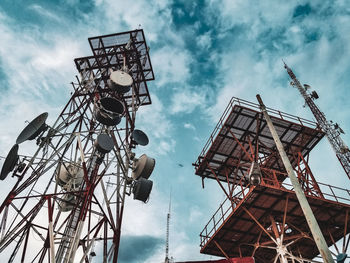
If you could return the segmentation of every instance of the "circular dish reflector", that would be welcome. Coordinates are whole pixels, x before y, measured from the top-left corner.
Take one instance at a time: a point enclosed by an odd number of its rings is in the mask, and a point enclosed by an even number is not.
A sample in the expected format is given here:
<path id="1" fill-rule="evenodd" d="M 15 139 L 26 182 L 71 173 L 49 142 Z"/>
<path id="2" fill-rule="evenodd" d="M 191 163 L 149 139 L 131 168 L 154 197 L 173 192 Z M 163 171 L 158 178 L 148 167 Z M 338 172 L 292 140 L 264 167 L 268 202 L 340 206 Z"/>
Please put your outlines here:
<path id="1" fill-rule="evenodd" d="M 102 133 L 98 135 L 96 141 L 95 140 L 95 145 L 98 151 L 104 154 L 108 153 L 109 152 L 113 149 L 114 145 L 113 139 L 107 134 L 103 133 Z"/>
<path id="2" fill-rule="evenodd" d="M 105 125 L 109 126 L 113 126 L 119 124 L 121 120 L 122 115 L 124 114 L 124 106 L 122 102 L 116 99 L 108 97 L 99 100 L 96 104 L 94 111 L 95 116 L 97 121 Z"/>
<path id="3" fill-rule="evenodd" d="M 14 168 L 17 162 L 18 158 L 18 148 L 19 148 L 18 144 L 15 144 L 11 149 L 8 154 L 4 162 L 1 172 L 0 176 L 0 180 L 4 180 L 7 176 Z"/>
<path id="4" fill-rule="evenodd" d="M 46 126 L 45 122 L 48 116 L 48 113 L 46 112 L 44 113 L 43 113 L 38 116 L 27 125 L 22 131 L 17 138 L 16 143 L 17 144 L 19 144 L 27 140 L 32 140 L 36 138 L 45 128 Z"/>
<path id="5" fill-rule="evenodd" d="M 138 144 L 144 146 L 146 146 L 149 142 L 149 140 L 147 136 L 142 130 L 134 129 L 134 130 L 131 135 L 132 140 L 133 140 Z"/>
<path id="6" fill-rule="evenodd" d="M 149 157 L 145 154 L 142 154 L 134 163 L 134 168 L 132 173 L 132 177 L 135 179 L 137 179 L 141 177 L 147 179 L 149 178 L 155 166 L 155 159 Z"/>

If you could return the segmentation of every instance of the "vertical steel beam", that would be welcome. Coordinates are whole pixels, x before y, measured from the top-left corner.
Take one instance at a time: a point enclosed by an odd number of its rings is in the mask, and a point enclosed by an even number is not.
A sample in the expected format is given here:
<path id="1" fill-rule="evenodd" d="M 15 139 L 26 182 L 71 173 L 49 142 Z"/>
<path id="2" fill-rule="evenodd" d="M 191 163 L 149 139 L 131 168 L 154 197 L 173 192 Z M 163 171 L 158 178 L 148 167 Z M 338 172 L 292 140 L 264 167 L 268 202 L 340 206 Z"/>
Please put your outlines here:
<path id="1" fill-rule="evenodd" d="M 299 183 L 289 159 L 280 140 L 275 128 L 268 114 L 265 106 L 259 94 L 256 96 L 258 101 L 260 105 L 260 108 L 263 114 L 273 138 L 282 160 L 289 177 L 292 184 L 300 205 L 302 209 L 308 224 L 313 236 L 314 240 L 323 259 L 325 263 L 334 263 L 333 258 L 318 224 L 309 204 L 303 191 L 299 184 Z"/>
<path id="2" fill-rule="evenodd" d="M 53 225 L 53 208 L 51 204 L 51 196 L 49 196 L 47 197 L 48 205 L 48 215 L 49 223 L 48 230 L 48 234 L 50 246 L 50 263 L 55 263 L 55 253 L 54 242 Z"/>

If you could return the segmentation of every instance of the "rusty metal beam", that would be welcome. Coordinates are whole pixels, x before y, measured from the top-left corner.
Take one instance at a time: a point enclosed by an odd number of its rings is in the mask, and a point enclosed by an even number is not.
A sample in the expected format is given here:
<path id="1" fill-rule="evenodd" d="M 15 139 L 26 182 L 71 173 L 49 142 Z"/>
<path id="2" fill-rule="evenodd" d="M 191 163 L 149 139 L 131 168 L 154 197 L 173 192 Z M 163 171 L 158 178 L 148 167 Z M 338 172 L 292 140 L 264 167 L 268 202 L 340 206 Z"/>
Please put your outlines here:
<path id="1" fill-rule="evenodd" d="M 213 240 L 215 244 L 219 249 L 222 253 L 226 259 L 229 259 L 229 257 L 222 248 L 216 240 Z"/>

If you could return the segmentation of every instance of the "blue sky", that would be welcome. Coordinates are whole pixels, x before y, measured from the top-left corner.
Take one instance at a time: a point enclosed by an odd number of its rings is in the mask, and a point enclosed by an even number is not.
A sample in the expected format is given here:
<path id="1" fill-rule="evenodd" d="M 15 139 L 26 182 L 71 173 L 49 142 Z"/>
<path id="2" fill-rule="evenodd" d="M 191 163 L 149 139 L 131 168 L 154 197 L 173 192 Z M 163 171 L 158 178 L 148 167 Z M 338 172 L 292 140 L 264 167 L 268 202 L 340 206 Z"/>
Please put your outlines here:
<path id="1" fill-rule="evenodd" d="M 91 52 L 87 41 L 88 37 L 143 28 L 148 45 L 156 80 L 148 84 L 153 104 L 140 109 L 137 125 L 149 135 L 150 144 L 141 150 L 156 159 L 157 164 L 152 176 L 154 187 L 150 201 L 147 205 L 128 200 L 124 222 L 120 262 L 159 262 L 164 259 L 166 217 L 170 188 L 173 196 L 170 247 L 170 254 L 177 260 L 185 260 L 209 258 L 199 254 L 199 233 L 217 208 L 224 197 L 214 182 L 206 182 L 206 188 L 202 190 L 200 178 L 195 175 L 191 163 L 195 161 L 221 114 L 232 96 L 255 102 L 255 94 L 260 93 L 266 105 L 302 117 L 313 119 L 309 110 L 303 107 L 303 101 L 297 90 L 291 87 L 281 59 L 285 60 L 302 83 L 307 83 L 317 90 L 320 97 L 317 103 L 328 118 L 338 122 L 346 133 L 343 139 L 350 144 L 350 88 L 350 1 L 273 1 L 233 0 L 180 1 L 160 0 L 150 1 L 88 0 L 29 1 L 1 0 L 0 7 L 0 114 L 2 122 L 0 126 L 0 155 L 6 155 L 26 121 L 45 111 L 49 112 L 49 122 L 54 120 L 70 96 L 70 82 L 74 80 L 77 73 L 72 60 L 77 57 L 88 56 Z M 349 187 L 349 182 L 325 138 L 312 155 L 311 166 L 318 181 Z M 132 245 L 143 248 L 138 256 L 131 254 Z M 12 177 L 8 183 L 15 183 Z"/>

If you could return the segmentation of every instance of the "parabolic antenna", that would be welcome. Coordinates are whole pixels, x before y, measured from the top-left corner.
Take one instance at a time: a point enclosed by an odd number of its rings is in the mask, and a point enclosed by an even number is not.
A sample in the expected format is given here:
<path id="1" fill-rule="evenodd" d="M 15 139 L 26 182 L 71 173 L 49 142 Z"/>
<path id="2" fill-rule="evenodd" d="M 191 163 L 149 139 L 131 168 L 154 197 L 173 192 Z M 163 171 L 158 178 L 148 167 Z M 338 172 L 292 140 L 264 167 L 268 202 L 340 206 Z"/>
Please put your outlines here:
<path id="1" fill-rule="evenodd" d="M 102 133 L 98 135 L 96 140 L 95 142 L 95 146 L 98 151 L 104 154 L 108 153 L 109 152 L 113 149 L 114 145 L 114 143 L 112 139 L 108 134 Z"/>
<path id="2" fill-rule="evenodd" d="M 149 157 L 145 154 L 144 154 L 134 161 L 133 168 L 132 177 L 135 179 L 143 178 L 148 179 L 153 171 L 153 170 L 155 166 L 155 159 Z"/>
<path id="3" fill-rule="evenodd" d="M 125 93 L 129 91 L 133 81 L 132 77 L 127 73 L 123 71 L 119 70 L 115 71 L 113 71 L 110 75 L 110 79 L 111 81 L 109 83 L 111 87 L 110 88 L 120 93 Z"/>
<path id="4" fill-rule="evenodd" d="M 304 84 L 304 88 L 307 90 L 311 88 L 311 86 L 307 84 Z"/>
<path id="5" fill-rule="evenodd" d="M 94 110 L 94 113 L 97 121 L 105 125 L 109 126 L 113 126 L 119 124 L 121 120 L 121 118 L 124 112 L 124 106 L 122 102 L 116 99 L 108 97 L 100 99 L 101 100 L 97 101 L 96 106 Z"/>
<path id="6" fill-rule="evenodd" d="M 15 144 L 11 149 L 8 154 L 3 165 L 0 176 L 0 180 L 4 180 L 7 176 L 14 168 L 17 162 L 18 158 L 18 148 L 19 148 L 18 144 Z"/>
<path id="7" fill-rule="evenodd" d="M 69 163 L 70 162 L 66 162 L 64 163 L 60 163 L 57 168 L 56 175 L 56 180 L 58 184 L 59 185 L 63 188 L 69 188 L 76 189 L 82 184 L 84 175 L 84 171 L 83 170 L 79 164 L 73 162 Z"/>
<path id="8" fill-rule="evenodd" d="M 134 186 L 133 189 L 134 199 L 141 200 L 139 201 L 145 202 L 149 199 L 149 195 L 150 195 L 152 189 L 153 183 L 152 181 L 144 178 L 140 178 L 140 179 L 136 181 Z"/>
<path id="9" fill-rule="evenodd" d="M 76 199 L 74 195 L 70 194 L 66 194 L 65 196 L 64 194 L 63 200 L 61 200 L 58 204 L 59 207 L 62 212 L 67 212 L 72 210 L 76 204 Z"/>
<path id="10" fill-rule="evenodd" d="M 17 138 L 16 143 L 16 144 L 20 144 L 25 141 L 28 140 L 32 140 L 36 138 L 45 128 L 46 126 L 45 122 L 48 116 L 48 113 L 46 112 L 44 113 L 43 113 L 38 116 L 27 125 L 22 131 Z"/>
<path id="11" fill-rule="evenodd" d="M 138 144 L 144 146 L 146 146 L 149 142 L 147 135 L 142 131 L 137 129 L 134 129 L 134 130 L 131 135 L 132 140 L 133 140 Z"/>

